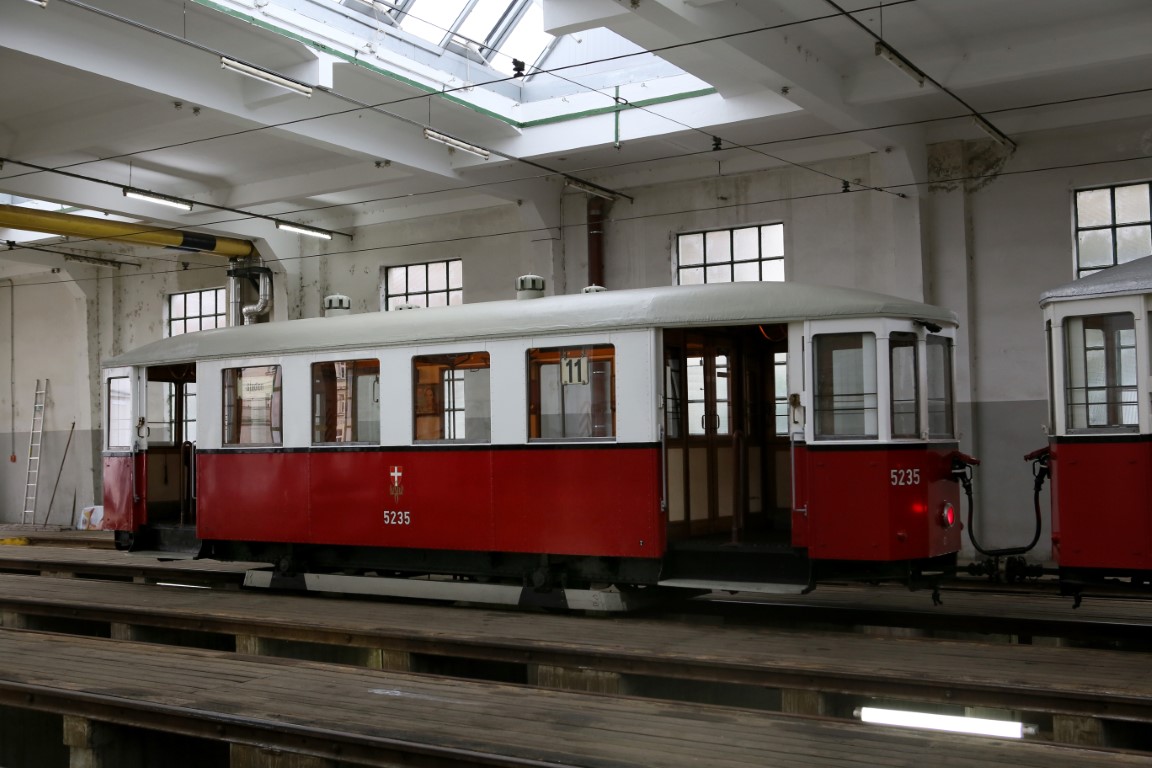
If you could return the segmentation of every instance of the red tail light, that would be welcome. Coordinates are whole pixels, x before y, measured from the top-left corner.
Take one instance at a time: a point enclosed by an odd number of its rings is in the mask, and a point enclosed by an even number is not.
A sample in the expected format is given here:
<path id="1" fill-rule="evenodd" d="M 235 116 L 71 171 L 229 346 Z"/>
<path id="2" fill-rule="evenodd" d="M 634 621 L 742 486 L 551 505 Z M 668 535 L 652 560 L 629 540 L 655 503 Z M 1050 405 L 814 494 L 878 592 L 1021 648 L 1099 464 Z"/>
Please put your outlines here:
<path id="1" fill-rule="evenodd" d="M 941 525 L 946 528 L 952 527 L 956 521 L 956 514 L 953 505 L 949 502 L 945 502 L 941 511 L 940 520 Z"/>

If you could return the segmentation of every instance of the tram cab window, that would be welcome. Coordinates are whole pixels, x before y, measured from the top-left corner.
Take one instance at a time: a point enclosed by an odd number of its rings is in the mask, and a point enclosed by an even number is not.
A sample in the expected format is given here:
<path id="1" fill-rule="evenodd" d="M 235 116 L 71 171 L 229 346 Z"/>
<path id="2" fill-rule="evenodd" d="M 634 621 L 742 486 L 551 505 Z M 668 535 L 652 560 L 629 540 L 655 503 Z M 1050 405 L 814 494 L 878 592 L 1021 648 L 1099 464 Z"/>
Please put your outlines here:
<path id="1" fill-rule="evenodd" d="M 889 337 L 890 363 L 891 429 L 893 438 L 918 438 L 920 431 L 919 425 L 920 405 L 919 379 L 918 340 L 916 333 L 893 332 Z"/>
<path id="2" fill-rule="evenodd" d="M 175 434 L 176 388 L 173 383 L 164 381 L 148 381 L 146 390 L 147 394 L 147 423 L 149 440 L 150 444 L 158 444 L 169 445 L 173 444 Z"/>
<path id="3" fill-rule="evenodd" d="M 814 337 L 815 397 L 814 407 L 816 439 L 876 438 L 878 434 L 876 359 L 875 335 L 871 333 L 820 334 Z"/>
<path id="4" fill-rule="evenodd" d="M 614 345 L 586 345 L 566 347 L 530 349 L 528 353 L 529 371 L 529 438 L 536 439 L 610 438 L 615 436 Z"/>
<path id="5" fill-rule="evenodd" d="M 106 424 L 107 444 L 108 449 L 129 449 L 132 445 L 132 418 L 130 381 L 128 377 L 112 377 L 108 379 L 106 404 L 107 412 Z"/>
<path id="6" fill-rule="evenodd" d="M 490 442 L 491 430 L 490 361 L 488 352 L 476 352 L 413 357 L 414 398 L 414 440 L 421 441 Z"/>
<path id="7" fill-rule="evenodd" d="M 1070 429 L 1133 428 L 1138 424 L 1137 388 L 1137 355 L 1133 314 L 1127 313 L 1112 314 L 1067 318 L 1064 323 L 1066 346 L 1067 381 L 1066 396 L 1068 425 Z"/>
<path id="8" fill-rule="evenodd" d="M 952 343 L 948 337 L 928 335 L 926 349 L 928 417 L 928 429 L 930 438 L 955 438 L 952 369 Z"/>
<path id="9" fill-rule="evenodd" d="M 375 358 L 315 363 L 311 366 L 312 380 L 312 440 L 313 444 L 367 442 L 379 443 L 380 433 L 379 385 L 380 364 Z"/>
<path id="10" fill-rule="evenodd" d="M 280 366 L 255 366 L 251 367 L 224 369 L 223 374 L 223 445 L 280 445 L 282 441 L 282 402 Z"/>

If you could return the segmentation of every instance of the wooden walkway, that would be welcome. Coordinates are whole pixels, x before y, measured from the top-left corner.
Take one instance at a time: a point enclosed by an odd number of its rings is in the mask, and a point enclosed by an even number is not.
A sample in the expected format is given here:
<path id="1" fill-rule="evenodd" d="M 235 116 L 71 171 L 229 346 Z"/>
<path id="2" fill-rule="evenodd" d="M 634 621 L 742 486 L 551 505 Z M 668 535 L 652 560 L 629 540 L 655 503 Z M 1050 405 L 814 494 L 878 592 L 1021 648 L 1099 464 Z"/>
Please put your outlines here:
<path id="1" fill-rule="evenodd" d="M 1104 743 L 1104 719 L 1152 724 L 1152 670 L 1144 654 L 1074 648 L 873 637 L 847 633 L 816 634 L 644 620 L 634 617 L 597 618 L 534 614 L 244 592 L 168 588 L 110 582 L 0 575 L 0 619 L 9 627 L 39 627 L 38 618 L 51 617 L 106 622 L 108 635 L 124 639 L 151 639 L 150 628 L 228 635 L 240 651 L 284 654 L 271 641 L 329 645 L 341 650 L 357 649 L 356 663 L 399 670 L 419 670 L 422 656 L 522 665 L 524 681 L 617 693 L 640 692 L 635 681 L 650 678 L 777 689 L 785 712 L 850 715 L 853 704 L 873 698 L 1007 709 L 1053 716 L 1052 738 Z M 344 653 L 320 658 L 350 658 Z M 177 636 L 161 640 L 182 643 Z"/>
<path id="2" fill-rule="evenodd" d="M 132 726 L 299 754 L 344 765 L 549 766 L 680 768 L 757 766 L 851 768 L 866 766 L 1062 768 L 1152 766 L 1152 756 L 1102 750 L 925 733 L 729 708 L 709 707 L 623 697 L 608 697 L 179 648 L 8 630 L 0 632 L 0 705 L 57 713 L 71 719 L 66 725 Z M 92 739 L 79 747 L 93 752 L 101 745 Z"/>
<path id="3" fill-rule="evenodd" d="M 239 587 L 247 570 L 256 567 L 268 567 L 263 563 L 226 562 L 193 559 L 189 556 L 160 553 L 150 554 L 132 553 L 105 548 L 93 549 L 82 547 L 36 545 L 0 545 L 0 572 L 91 577 L 153 583 L 161 581 L 170 581 L 202 585 Z"/>

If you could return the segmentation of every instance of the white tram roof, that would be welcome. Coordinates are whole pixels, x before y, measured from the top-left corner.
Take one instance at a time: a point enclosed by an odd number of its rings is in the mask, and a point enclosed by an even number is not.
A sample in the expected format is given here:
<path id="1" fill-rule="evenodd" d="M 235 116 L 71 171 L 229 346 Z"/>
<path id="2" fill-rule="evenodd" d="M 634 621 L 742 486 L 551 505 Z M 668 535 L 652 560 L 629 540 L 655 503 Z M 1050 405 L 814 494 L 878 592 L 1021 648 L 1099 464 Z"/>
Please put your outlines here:
<path id="1" fill-rule="evenodd" d="M 1041 296 L 1040 303 L 1042 307 L 1052 302 L 1120 295 L 1144 294 L 1152 292 L 1152 255 L 1105 269 L 1088 276 L 1046 291 Z"/>
<path id="2" fill-rule="evenodd" d="M 954 327 L 957 317 L 949 310 L 892 296 L 852 289 L 787 282 L 745 282 L 689 286 L 679 286 L 561 295 L 531 299 L 484 302 L 454 306 L 312 318 L 194 332 L 157 341 L 104 361 L 104 366 L 157 365 L 206 359 L 295 353 L 313 350 L 366 349 L 383 346 L 646 328 L 700 327 L 780 323 L 808 319 L 865 318 L 919 319 Z"/>

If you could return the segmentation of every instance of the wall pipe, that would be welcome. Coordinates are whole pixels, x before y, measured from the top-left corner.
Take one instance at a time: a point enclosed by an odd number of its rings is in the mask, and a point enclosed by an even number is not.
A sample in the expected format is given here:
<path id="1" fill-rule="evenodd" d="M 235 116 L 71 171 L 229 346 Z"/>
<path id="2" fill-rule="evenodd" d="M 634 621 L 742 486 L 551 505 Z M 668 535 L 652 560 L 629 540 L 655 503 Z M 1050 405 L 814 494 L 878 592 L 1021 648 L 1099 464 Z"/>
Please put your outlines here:
<path id="1" fill-rule="evenodd" d="M 14 306 L 15 301 L 14 282 L 11 278 L 0 278 L 0 281 L 8 282 L 10 291 L 10 394 L 10 431 L 12 444 L 10 460 L 13 464 L 17 461 L 15 438 L 15 343 Z"/>
<path id="2" fill-rule="evenodd" d="M 604 286 L 604 222 L 611 202 L 598 196 L 589 196 L 587 204 L 588 250 L 587 285 L 593 285 Z"/>
<path id="3" fill-rule="evenodd" d="M 35 210 L 23 207 L 0 204 L 0 227 L 5 227 L 65 236 L 118 241 L 175 248 L 233 257 L 248 257 L 255 253 L 255 246 L 249 241 L 234 238 L 218 237 L 207 234 L 128 222 L 105 221 L 85 216 Z"/>

